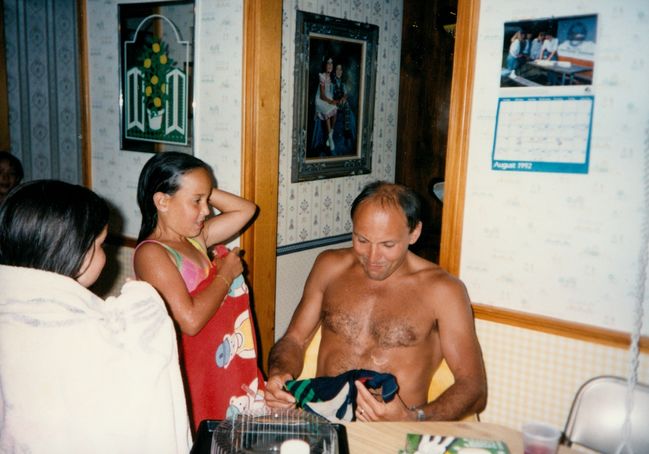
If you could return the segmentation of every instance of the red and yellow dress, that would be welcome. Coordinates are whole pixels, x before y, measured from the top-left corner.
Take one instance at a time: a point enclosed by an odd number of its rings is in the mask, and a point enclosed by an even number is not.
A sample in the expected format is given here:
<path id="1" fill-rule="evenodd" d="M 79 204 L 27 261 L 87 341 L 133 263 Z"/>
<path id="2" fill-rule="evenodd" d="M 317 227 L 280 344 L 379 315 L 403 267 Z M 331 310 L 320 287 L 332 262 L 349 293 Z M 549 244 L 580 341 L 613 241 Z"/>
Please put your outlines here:
<path id="1" fill-rule="evenodd" d="M 248 289 L 241 274 L 233 282 L 221 306 L 204 327 L 194 337 L 182 334 L 180 342 L 181 361 L 189 394 L 189 405 L 195 431 L 203 419 L 225 419 L 245 410 L 264 407 L 263 390 L 265 386 L 262 373 L 258 368 L 255 331 L 250 306 Z M 209 261 L 209 267 L 201 267 L 172 248 L 162 243 L 150 239 L 140 243 L 153 242 L 161 245 L 171 253 L 190 294 L 194 296 L 204 290 L 215 277 L 218 271 L 213 263 Z M 216 256 L 223 257 L 229 252 L 224 245 L 217 245 L 214 251 Z M 188 238 L 189 242 L 208 258 L 207 253 L 197 241 Z"/>

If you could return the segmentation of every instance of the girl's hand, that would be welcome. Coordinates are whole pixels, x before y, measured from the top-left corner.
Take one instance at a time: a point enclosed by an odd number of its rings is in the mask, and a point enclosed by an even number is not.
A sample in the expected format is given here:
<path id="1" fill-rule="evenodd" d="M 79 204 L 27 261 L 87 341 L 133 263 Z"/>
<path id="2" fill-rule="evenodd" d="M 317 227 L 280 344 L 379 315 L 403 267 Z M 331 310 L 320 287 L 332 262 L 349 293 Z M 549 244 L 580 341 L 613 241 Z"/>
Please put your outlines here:
<path id="1" fill-rule="evenodd" d="M 214 261 L 218 269 L 218 273 L 232 283 L 236 277 L 243 273 L 243 264 L 240 255 L 240 247 L 236 247 L 227 253 L 226 257 L 219 258 L 215 258 Z"/>

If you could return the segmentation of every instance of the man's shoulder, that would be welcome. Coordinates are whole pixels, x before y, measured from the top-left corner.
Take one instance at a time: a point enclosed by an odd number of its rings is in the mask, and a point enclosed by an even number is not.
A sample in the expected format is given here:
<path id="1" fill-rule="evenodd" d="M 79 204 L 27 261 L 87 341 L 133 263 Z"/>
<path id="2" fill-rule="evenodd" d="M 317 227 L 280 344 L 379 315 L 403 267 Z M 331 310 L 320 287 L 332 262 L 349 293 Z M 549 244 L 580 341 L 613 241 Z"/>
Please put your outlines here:
<path id="1" fill-rule="evenodd" d="M 428 260 L 413 254 L 411 262 L 411 269 L 419 284 L 425 289 L 432 290 L 455 289 L 463 289 L 464 285 L 460 279 L 450 273 L 439 265 Z"/>
<path id="2" fill-rule="evenodd" d="M 319 253 L 314 264 L 314 268 L 340 269 L 351 266 L 354 262 L 354 256 L 351 248 L 341 248 L 337 249 L 329 249 Z"/>
<path id="3" fill-rule="evenodd" d="M 347 247 L 345 248 L 328 249 L 319 253 L 318 259 L 336 259 L 347 258 L 347 257 L 351 258 L 353 255 L 353 251 L 351 247 Z"/>

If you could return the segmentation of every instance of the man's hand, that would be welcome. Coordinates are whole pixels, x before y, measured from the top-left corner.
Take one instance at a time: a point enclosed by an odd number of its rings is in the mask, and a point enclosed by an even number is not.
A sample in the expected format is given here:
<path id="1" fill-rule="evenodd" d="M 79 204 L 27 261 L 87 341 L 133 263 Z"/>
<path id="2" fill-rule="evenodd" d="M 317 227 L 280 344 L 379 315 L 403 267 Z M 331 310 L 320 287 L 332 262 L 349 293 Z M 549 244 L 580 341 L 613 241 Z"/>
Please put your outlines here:
<path id="1" fill-rule="evenodd" d="M 286 391 L 284 389 L 285 382 L 294 378 L 289 374 L 281 374 L 277 375 L 271 375 L 266 385 L 265 394 L 265 401 L 267 406 L 273 408 L 292 408 L 296 406 L 296 401 L 293 395 Z"/>
<path id="2" fill-rule="evenodd" d="M 365 387 L 363 383 L 357 380 L 355 383 L 357 390 L 357 402 L 356 416 L 357 420 L 366 422 L 371 421 L 396 421 L 413 420 L 414 413 L 405 406 L 398 397 L 387 403 L 380 401 Z"/>

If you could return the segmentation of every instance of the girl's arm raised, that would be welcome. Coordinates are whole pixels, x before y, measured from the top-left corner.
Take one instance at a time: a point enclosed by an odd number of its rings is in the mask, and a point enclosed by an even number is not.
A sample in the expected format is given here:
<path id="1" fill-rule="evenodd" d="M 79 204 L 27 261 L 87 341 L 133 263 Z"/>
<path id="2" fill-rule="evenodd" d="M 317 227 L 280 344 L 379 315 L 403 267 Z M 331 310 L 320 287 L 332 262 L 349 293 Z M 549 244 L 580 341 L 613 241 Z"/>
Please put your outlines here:
<path id="1" fill-rule="evenodd" d="M 238 196 L 216 188 L 213 188 L 208 201 L 210 205 L 220 211 L 220 213 L 206 221 L 202 234 L 206 246 L 209 247 L 227 240 L 239 233 L 241 230 L 255 214 L 257 208 L 254 203 Z"/>
<path id="2" fill-rule="evenodd" d="M 136 250 L 134 258 L 134 267 L 138 279 L 149 282 L 161 295 L 168 307 L 172 317 L 178 324 L 183 333 L 192 336 L 198 333 L 205 325 L 219 308 L 228 292 L 231 283 L 243 270 L 238 248 L 234 248 L 228 255 L 221 260 L 217 276 L 208 286 L 193 297 L 188 292 L 185 284 L 173 260 L 169 254 L 161 245 L 153 243 L 147 243 L 142 245 Z"/>

